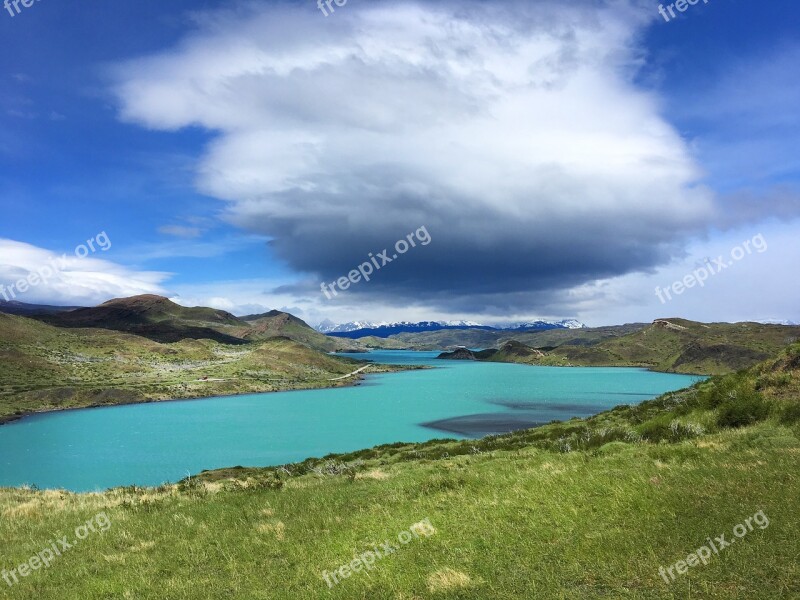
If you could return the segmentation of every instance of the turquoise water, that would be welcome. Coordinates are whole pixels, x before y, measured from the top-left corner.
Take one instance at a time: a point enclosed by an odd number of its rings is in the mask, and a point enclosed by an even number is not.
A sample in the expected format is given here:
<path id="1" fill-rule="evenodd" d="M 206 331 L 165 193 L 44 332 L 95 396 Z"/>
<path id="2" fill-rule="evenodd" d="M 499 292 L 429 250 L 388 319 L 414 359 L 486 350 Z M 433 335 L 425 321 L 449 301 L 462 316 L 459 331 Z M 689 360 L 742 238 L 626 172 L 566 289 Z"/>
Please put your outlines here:
<path id="1" fill-rule="evenodd" d="M 400 441 L 415 442 L 444 437 L 465 438 L 506 431 L 559 419 L 592 415 L 620 404 L 635 403 L 693 384 L 698 377 L 658 373 L 632 368 L 563 368 L 435 360 L 436 352 L 378 351 L 369 354 L 349 356 L 387 363 L 436 365 L 437 369 L 368 376 L 360 386 L 334 389 L 287 392 L 90 409 L 37 415 L 0 427 L 0 486 L 37 485 L 42 488 L 64 488 L 75 491 L 88 491 L 122 485 L 155 485 L 209 469 L 233 466 L 269 466 Z"/>

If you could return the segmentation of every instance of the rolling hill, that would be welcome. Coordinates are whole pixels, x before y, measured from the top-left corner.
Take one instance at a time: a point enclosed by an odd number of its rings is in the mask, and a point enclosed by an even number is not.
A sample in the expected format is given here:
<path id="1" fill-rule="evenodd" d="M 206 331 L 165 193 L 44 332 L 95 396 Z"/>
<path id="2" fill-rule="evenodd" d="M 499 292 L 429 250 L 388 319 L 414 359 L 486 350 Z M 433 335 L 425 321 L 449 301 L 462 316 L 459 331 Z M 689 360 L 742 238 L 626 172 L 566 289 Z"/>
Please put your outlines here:
<path id="1" fill-rule="evenodd" d="M 604 340 L 620 337 L 647 327 L 646 323 L 590 328 L 558 328 L 536 331 L 456 329 L 416 333 L 404 333 L 385 338 L 362 338 L 360 341 L 373 347 L 381 347 L 389 349 L 399 347 L 420 350 L 443 350 L 456 346 L 465 346 L 471 348 L 496 348 L 510 340 L 518 341 L 537 348 L 546 348 L 564 345 L 591 345 Z"/>
<path id="2" fill-rule="evenodd" d="M 317 332 L 301 320 L 289 314 L 278 311 L 239 318 L 225 311 L 204 307 L 184 307 L 158 295 L 141 295 L 128 298 L 114 299 L 95 307 L 67 311 L 45 312 L 38 310 L 26 311 L 26 315 L 52 325 L 64 328 L 96 328 L 127 332 L 161 343 L 174 343 L 185 339 L 210 340 L 225 344 L 239 345 L 254 341 L 261 341 L 277 337 L 286 337 L 324 352 L 365 349 L 363 345 L 350 340 L 338 340 Z"/>
<path id="3" fill-rule="evenodd" d="M 497 347 L 474 353 L 476 360 L 550 366 L 627 366 L 644 367 L 660 371 L 703 375 L 721 374 L 746 368 L 775 355 L 784 347 L 800 339 L 800 326 L 792 326 L 752 323 L 719 323 L 705 324 L 679 319 L 658 319 L 648 326 L 625 326 L 621 328 L 601 328 L 597 331 L 576 329 L 575 334 L 546 332 L 522 338 L 540 343 L 546 342 L 554 345 L 534 347 L 518 339 L 496 341 Z"/>
<path id="4" fill-rule="evenodd" d="M 267 339 L 279 336 L 288 337 L 316 349 L 327 352 L 362 350 L 367 349 L 361 343 L 352 340 L 334 338 L 316 331 L 302 320 L 288 313 L 274 310 L 264 314 L 250 315 L 241 318 L 246 322 L 246 327 L 234 330 L 237 337 L 250 341 Z"/>
<path id="5" fill-rule="evenodd" d="M 676 373 L 718 374 L 749 367 L 778 353 L 783 347 L 800 339 L 800 326 L 767 325 L 758 323 L 717 323 L 707 324 L 673 318 L 656 320 L 650 326 L 622 337 L 605 340 L 590 346 L 562 345 L 547 353 L 547 360 L 555 363 L 594 366 L 641 366 Z"/>
<path id="6" fill-rule="evenodd" d="M 101 328 L 132 333 L 159 342 L 167 343 L 176 342 L 186 339 L 208 339 L 228 344 L 241 344 L 246 342 L 233 334 L 234 328 L 246 326 L 245 322 L 225 311 L 202 307 L 189 308 L 181 306 L 163 297 L 155 295 L 141 295 L 128 298 L 113 299 L 96 307 L 86 308 L 52 314 L 36 314 L 31 316 L 42 321 L 58 327 L 79 328 Z"/>
<path id="7" fill-rule="evenodd" d="M 100 328 L 57 327 L 34 319 L 0 313 L 0 423 L 36 411 L 173 399 L 346 385 L 353 380 L 330 381 L 336 377 L 348 374 L 364 363 L 331 356 L 292 339 L 277 335 L 249 342 L 235 337 L 237 343 L 225 344 L 213 339 L 184 339 L 166 344 L 134 333 Z M 228 313 L 217 314 L 196 311 L 188 313 L 199 319 L 219 318 L 226 326 L 230 326 Z M 391 371 L 397 368 L 372 365 L 369 372 Z M 113 305 L 109 310 L 118 317 L 121 313 Z M 174 321 L 167 326 L 174 332 Z"/>

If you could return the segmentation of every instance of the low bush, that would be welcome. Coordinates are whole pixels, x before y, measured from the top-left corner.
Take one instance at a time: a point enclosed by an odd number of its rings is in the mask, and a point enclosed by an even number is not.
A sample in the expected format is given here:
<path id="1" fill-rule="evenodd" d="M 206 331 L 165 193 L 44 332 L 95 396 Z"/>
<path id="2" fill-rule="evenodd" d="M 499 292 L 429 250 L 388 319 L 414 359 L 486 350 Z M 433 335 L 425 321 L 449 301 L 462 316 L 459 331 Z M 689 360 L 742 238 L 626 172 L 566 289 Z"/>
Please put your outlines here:
<path id="1" fill-rule="evenodd" d="M 735 428 L 747 426 L 765 420 L 769 415 L 769 406 L 764 400 L 761 395 L 754 391 L 746 391 L 733 396 L 728 399 L 720 406 L 717 418 L 717 424 L 721 427 L 726 427 Z"/>
<path id="2" fill-rule="evenodd" d="M 790 425 L 800 423 L 800 403 L 793 403 L 784 407 L 780 414 L 779 420 L 781 424 Z"/>

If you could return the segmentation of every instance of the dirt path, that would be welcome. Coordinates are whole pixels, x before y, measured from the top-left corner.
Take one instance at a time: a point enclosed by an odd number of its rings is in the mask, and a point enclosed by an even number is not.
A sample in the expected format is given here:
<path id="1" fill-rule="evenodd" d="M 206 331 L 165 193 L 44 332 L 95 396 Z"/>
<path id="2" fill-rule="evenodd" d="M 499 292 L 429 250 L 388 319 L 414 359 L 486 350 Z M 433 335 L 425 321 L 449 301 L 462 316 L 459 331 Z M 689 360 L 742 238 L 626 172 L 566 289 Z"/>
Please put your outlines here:
<path id="1" fill-rule="evenodd" d="M 345 375 L 328 380 L 331 381 L 335 381 L 347 378 L 356 374 L 366 369 L 372 365 L 366 365 L 346 375 Z"/>

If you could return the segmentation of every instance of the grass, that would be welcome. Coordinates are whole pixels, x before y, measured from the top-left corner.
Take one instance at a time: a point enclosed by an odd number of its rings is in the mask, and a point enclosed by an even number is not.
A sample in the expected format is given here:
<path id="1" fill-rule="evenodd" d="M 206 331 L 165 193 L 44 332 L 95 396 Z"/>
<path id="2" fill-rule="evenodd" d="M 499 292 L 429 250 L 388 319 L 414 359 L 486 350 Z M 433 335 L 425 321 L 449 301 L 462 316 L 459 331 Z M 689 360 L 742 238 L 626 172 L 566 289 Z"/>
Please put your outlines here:
<path id="1" fill-rule="evenodd" d="M 0 592 L 10 598 L 375 598 L 686 598 L 779 598 L 800 594 L 797 562 L 800 486 L 797 473 L 799 445 L 796 431 L 762 424 L 677 444 L 633 444 L 597 452 L 554 453 L 533 448 L 383 465 L 359 472 L 359 477 L 310 474 L 288 480 L 280 489 L 206 484 L 158 490 L 118 490 L 100 495 L 8 491 L 1 494 L 3 566 L 9 569 L 41 550 L 56 533 L 64 535 L 102 510 L 113 522 L 110 531 L 88 538 L 53 565 Z M 668 585 L 658 575 L 658 567 L 671 565 L 705 543 L 706 538 L 728 532 L 760 509 L 770 518 L 769 528 L 751 533 L 711 561 Z M 357 573 L 330 590 L 322 579 L 322 570 L 331 571 L 427 517 L 436 535 L 415 540 L 383 560 L 369 573 Z"/>
<path id="2" fill-rule="evenodd" d="M 800 327 L 749 323 L 702 323 L 673 318 L 657 320 L 651 325 L 636 324 L 623 326 L 519 333 L 454 330 L 397 335 L 388 341 L 419 349 L 434 349 L 457 345 L 501 349 L 490 360 L 552 366 L 628 366 L 649 368 L 658 371 L 692 374 L 717 375 L 750 367 L 778 353 L 787 345 L 800 340 Z M 537 354 L 534 349 L 543 350 L 544 356 Z"/>
<path id="3" fill-rule="evenodd" d="M 273 337 L 244 344 L 230 345 L 207 339 L 187 339 L 174 343 L 161 343 L 133 334 L 103 329 L 74 329 L 58 328 L 26 318 L 0 314 L 0 423 L 31 412 L 116 404 L 348 385 L 353 379 L 330 381 L 361 366 L 363 362 L 328 355 L 301 343 L 284 337 Z M 369 372 L 400 371 L 400 367 L 373 365 Z"/>
<path id="4" fill-rule="evenodd" d="M 35 572 L 12 587 L 0 587 L 0 598 L 151 599 L 237 598 L 260 599 L 429 599 L 596 598 L 667 599 L 676 598 L 767 599 L 800 597 L 800 424 L 796 421 L 800 382 L 800 344 L 775 359 L 750 370 L 719 377 L 634 407 L 621 407 L 588 419 L 578 419 L 521 432 L 467 441 L 437 440 L 421 444 L 394 444 L 267 469 L 235 468 L 204 473 L 174 485 L 157 488 L 121 488 L 98 494 L 12 489 L 0 490 L 0 568 L 12 569 L 46 546 L 57 534 L 66 535 L 102 510 L 113 524 L 106 533 L 93 534 L 48 568 Z M 658 574 L 659 566 L 669 567 L 721 534 L 732 540 L 734 528 L 762 510 L 770 525 L 755 530 L 668 585 Z M 355 573 L 330 589 L 321 576 L 389 539 L 399 548 L 368 572 Z M 427 517 L 436 533 L 399 545 L 396 536 Z M 731 406 L 745 419 L 730 423 L 721 418 Z"/>

